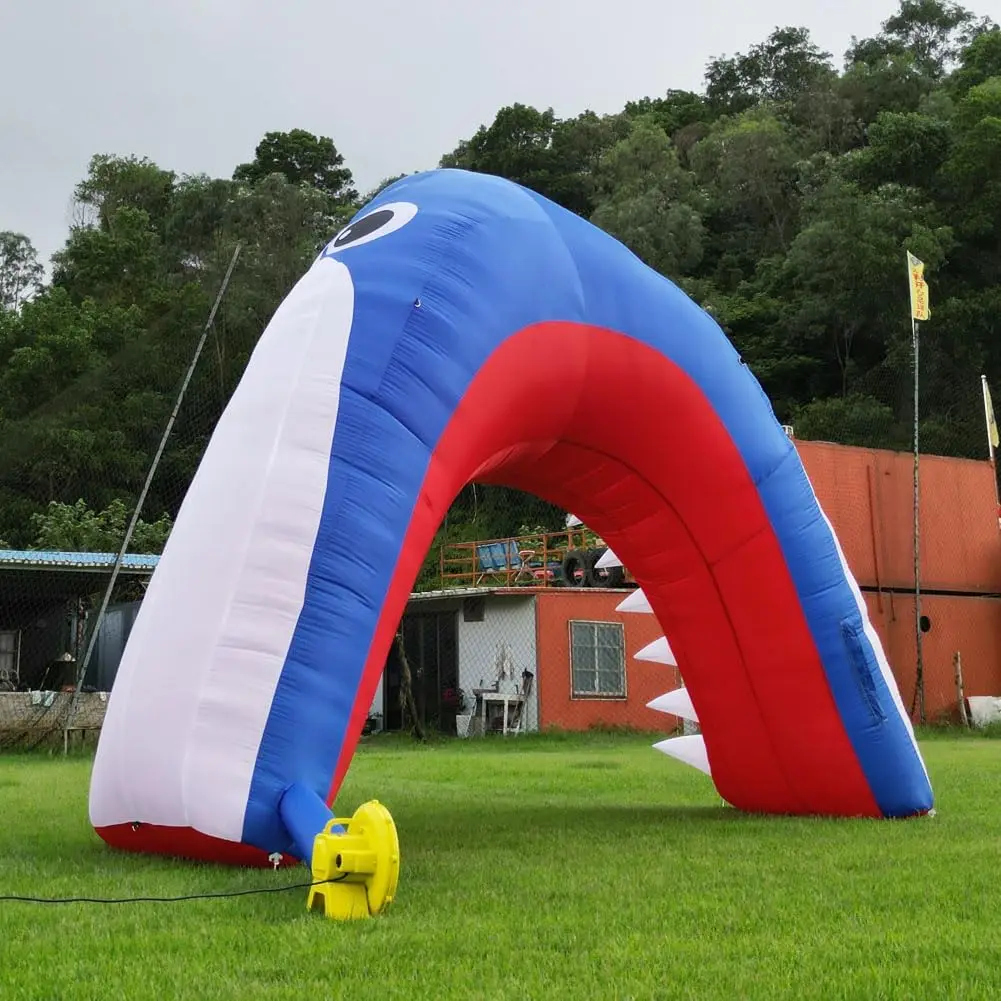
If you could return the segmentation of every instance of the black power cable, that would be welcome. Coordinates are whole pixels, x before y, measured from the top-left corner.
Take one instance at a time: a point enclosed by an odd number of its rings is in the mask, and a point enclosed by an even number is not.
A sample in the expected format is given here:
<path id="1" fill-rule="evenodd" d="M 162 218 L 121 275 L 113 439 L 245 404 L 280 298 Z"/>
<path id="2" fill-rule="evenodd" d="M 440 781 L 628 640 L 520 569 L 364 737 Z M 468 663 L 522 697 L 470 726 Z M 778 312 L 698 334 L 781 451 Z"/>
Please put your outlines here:
<path id="1" fill-rule="evenodd" d="M 192 894 L 174 897 L 137 897 L 115 898 L 72 897 L 64 898 L 50 898 L 14 895 L 0 895 L 0 902 L 18 902 L 42 904 L 73 904 L 77 903 L 100 904 L 159 903 L 168 903 L 208 899 L 218 899 L 270 893 L 277 893 L 340 882 L 348 877 L 346 873 L 338 877 L 314 882 L 294 884 L 278 887 L 270 887 L 212 893 Z"/>

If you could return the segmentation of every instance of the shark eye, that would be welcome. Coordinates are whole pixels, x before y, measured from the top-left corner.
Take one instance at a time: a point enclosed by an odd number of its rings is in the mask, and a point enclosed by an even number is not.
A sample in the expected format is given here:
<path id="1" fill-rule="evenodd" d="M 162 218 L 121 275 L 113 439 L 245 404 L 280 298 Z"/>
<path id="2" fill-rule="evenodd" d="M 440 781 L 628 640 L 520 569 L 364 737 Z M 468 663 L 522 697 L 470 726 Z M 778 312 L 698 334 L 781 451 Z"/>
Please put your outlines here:
<path id="1" fill-rule="evenodd" d="M 324 252 L 325 257 L 349 247 L 355 247 L 383 237 L 402 228 L 416 215 L 418 210 L 415 204 L 407 202 L 396 202 L 381 206 L 354 220 L 338 234 L 327 246 Z"/>

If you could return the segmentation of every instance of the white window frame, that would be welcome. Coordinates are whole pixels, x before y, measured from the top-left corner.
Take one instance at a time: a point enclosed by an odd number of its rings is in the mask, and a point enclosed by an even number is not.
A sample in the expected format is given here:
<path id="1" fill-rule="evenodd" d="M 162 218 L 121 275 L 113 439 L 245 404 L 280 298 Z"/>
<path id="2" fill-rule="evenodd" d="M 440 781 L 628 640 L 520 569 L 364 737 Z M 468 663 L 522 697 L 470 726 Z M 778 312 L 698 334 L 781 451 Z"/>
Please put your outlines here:
<path id="1" fill-rule="evenodd" d="M 628 697 L 628 674 L 626 669 L 625 630 L 623 623 L 611 621 L 572 619 L 568 621 L 568 641 L 571 700 L 576 701 L 625 701 Z M 595 651 L 598 647 L 597 638 L 599 630 L 613 630 L 619 634 L 621 658 L 621 692 L 588 691 L 579 690 L 576 684 L 574 626 L 592 626 L 594 631 L 594 640 L 590 649 Z M 598 676 L 596 658 L 592 667 L 583 669 L 593 671 L 595 684 Z"/>

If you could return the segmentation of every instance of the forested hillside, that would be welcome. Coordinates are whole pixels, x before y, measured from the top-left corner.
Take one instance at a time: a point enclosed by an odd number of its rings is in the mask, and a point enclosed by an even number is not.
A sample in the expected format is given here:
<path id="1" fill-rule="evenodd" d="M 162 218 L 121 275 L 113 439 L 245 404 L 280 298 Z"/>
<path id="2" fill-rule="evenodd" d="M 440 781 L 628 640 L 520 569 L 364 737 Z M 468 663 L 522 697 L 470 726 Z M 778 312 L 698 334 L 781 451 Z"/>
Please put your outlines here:
<path id="1" fill-rule="evenodd" d="M 618 113 L 558 119 L 551 111 L 514 104 L 442 157 L 442 164 L 503 175 L 541 192 L 623 240 L 642 259 L 680 284 L 721 322 L 796 436 L 898 448 L 910 446 L 912 373 L 905 249 L 926 262 L 934 315 L 921 331 L 921 427 L 923 451 L 982 457 L 986 448 L 979 373 L 1001 384 L 1001 31 L 990 20 L 942 0 L 905 0 L 876 37 L 856 40 L 842 60 L 817 49 L 806 28 L 783 27 L 746 52 L 710 61 L 702 91 L 638 97 Z M 241 257 L 151 491 L 133 550 L 160 547 L 209 435 L 271 313 L 326 240 L 365 201 L 333 140 L 295 131 L 269 134 L 229 179 L 179 175 L 142 157 L 97 154 L 75 192 L 75 222 L 44 286 L 29 235 L 0 232 L 0 536 L 9 545 L 116 549 L 235 244 L 242 242 Z M 503 492 L 466 492 L 449 521 L 451 535 L 502 535 L 556 514 L 528 506 Z"/>

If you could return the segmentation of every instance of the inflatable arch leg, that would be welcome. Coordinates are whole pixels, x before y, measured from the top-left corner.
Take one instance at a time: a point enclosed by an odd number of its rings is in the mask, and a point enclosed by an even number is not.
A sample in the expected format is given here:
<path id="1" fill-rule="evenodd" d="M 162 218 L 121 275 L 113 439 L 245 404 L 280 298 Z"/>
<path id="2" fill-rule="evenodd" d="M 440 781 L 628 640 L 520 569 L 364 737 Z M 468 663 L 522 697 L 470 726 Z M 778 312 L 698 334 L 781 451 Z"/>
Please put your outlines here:
<path id="1" fill-rule="evenodd" d="M 309 839 L 283 821 L 280 803 L 294 785 L 331 804 L 345 774 L 419 566 L 451 501 L 468 481 L 500 483 L 532 492 L 583 518 L 631 569 L 672 645 L 703 733 L 706 762 L 722 798 L 745 811 L 898 817 L 929 811 L 933 797 L 912 729 L 857 588 L 795 452 L 758 384 L 709 315 L 605 233 L 529 191 L 497 178 L 448 170 L 415 175 L 387 189 L 329 244 L 274 315 L 213 435 L 138 616 L 118 674 L 93 770 L 91 820 L 108 843 L 130 849 L 261 864 Z"/>

